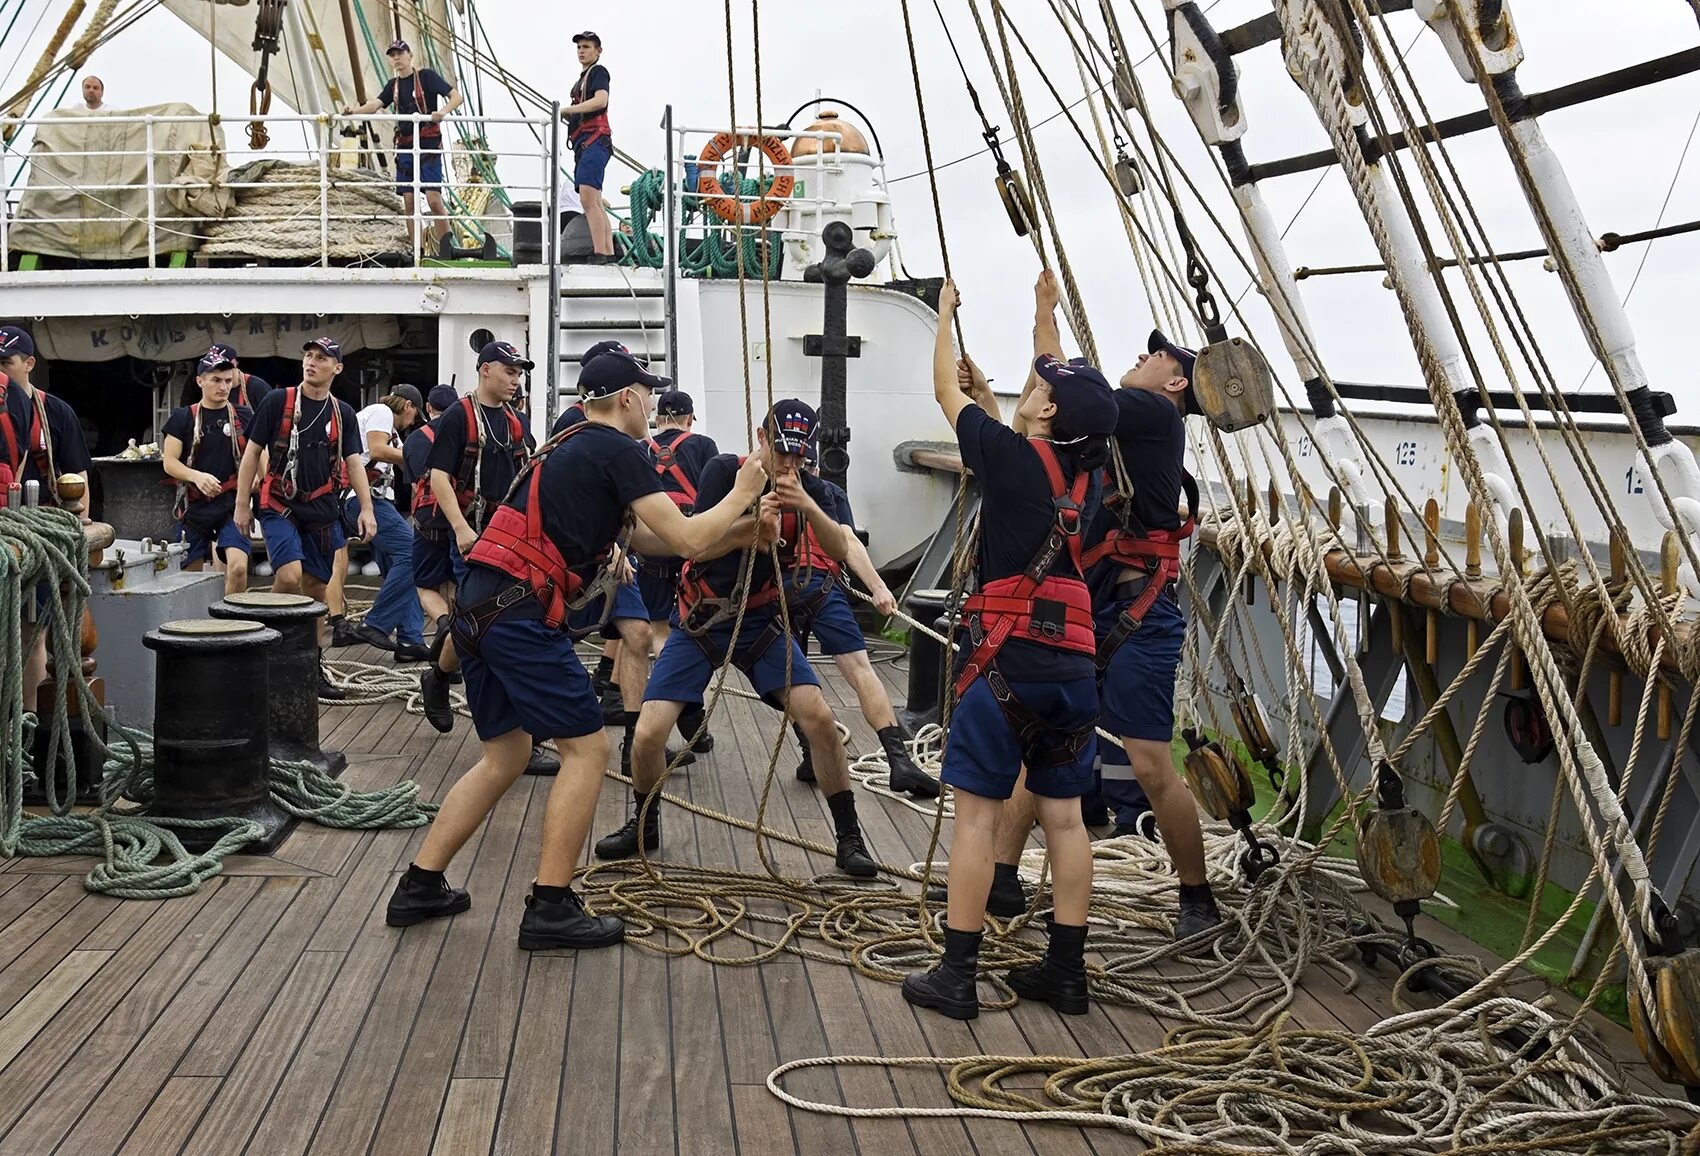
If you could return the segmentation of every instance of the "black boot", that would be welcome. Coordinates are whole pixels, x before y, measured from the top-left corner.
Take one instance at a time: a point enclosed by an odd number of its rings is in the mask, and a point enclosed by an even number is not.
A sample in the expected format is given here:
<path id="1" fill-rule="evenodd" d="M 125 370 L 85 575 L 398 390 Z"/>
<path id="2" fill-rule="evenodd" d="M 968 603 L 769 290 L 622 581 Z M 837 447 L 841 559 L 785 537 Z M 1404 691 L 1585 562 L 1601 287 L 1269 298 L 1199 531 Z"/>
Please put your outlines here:
<path id="1" fill-rule="evenodd" d="M 612 683 L 613 665 L 613 660 L 605 655 L 599 659 L 593 675 L 593 689 L 600 699 Z"/>
<path id="2" fill-rule="evenodd" d="M 330 618 L 331 636 L 329 645 L 334 648 L 340 648 L 363 644 L 364 640 L 347 621 L 344 615 L 337 615 Z"/>
<path id="3" fill-rule="evenodd" d="M 885 753 L 890 771 L 889 786 L 893 792 L 905 792 L 917 798 L 936 798 L 940 790 L 938 781 L 920 769 L 911 759 L 906 744 L 909 737 L 900 726 L 894 725 L 880 730 L 877 734 Z"/>
<path id="4" fill-rule="evenodd" d="M 320 701 L 344 701 L 348 696 L 345 689 L 336 685 L 331 681 L 328 671 L 321 660 L 319 687 L 317 696 Z"/>
<path id="5" fill-rule="evenodd" d="M 633 816 L 619 829 L 598 841 L 594 848 L 596 858 L 604 860 L 620 860 L 634 857 L 638 853 L 640 827 L 639 818 L 646 796 L 633 790 Z M 649 809 L 642 823 L 642 844 L 644 852 L 653 852 L 660 848 L 660 802 L 658 798 Z"/>
<path id="6" fill-rule="evenodd" d="M 877 874 L 878 865 L 869 853 L 860 831 L 857 817 L 853 790 L 847 789 L 827 797 L 827 801 L 834 819 L 837 839 L 836 865 L 852 877 L 871 878 Z"/>
<path id="7" fill-rule="evenodd" d="M 434 636 L 428 652 L 428 661 L 432 667 L 437 669 L 445 683 L 451 685 L 460 683 L 461 679 L 459 671 L 443 671 L 442 666 L 442 655 L 445 645 L 450 640 L 450 617 L 445 615 L 436 619 Z"/>
<path id="8" fill-rule="evenodd" d="M 616 945 L 624 940 L 625 925 L 615 916 L 595 916 L 586 912 L 579 896 L 569 888 L 552 888 L 534 885 L 533 893 L 526 897 L 526 909 L 518 933 L 518 945 L 523 950 L 586 949 Z"/>
<path id="9" fill-rule="evenodd" d="M 1057 1012 L 1073 1015 L 1085 1014 L 1088 1009 L 1087 979 L 1083 959 L 1087 927 L 1057 924 L 1053 921 L 1050 926 L 1047 952 L 1043 961 L 1036 966 L 1011 970 L 1007 977 L 1008 986 L 1022 999 L 1047 1002 Z"/>
<path id="10" fill-rule="evenodd" d="M 794 735 L 801 749 L 801 758 L 795 770 L 795 776 L 798 781 L 812 784 L 816 782 L 816 775 L 812 760 L 812 753 L 810 744 L 799 725 L 793 724 Z"/>
<path id="11" fill-rule="evenodd" d="M 626 716 L 623 692 L 617 684 L 610 683 L 602 693 L 600 702 L 605 726 L 623 726 Z"/>
<path id="12" fill-rule="evenodd" d="M 680 735 L 690 746 L 691 751 L 698 754 L 706 754 L 713 751 L 715 743 L 714 736 L 705 729 L 705 712 L 702 704 L 689 705 L 682 711 L 678 721 L 677 728 Z"/>
<path id="13" fill-rule="evenodd" d="M 1219 925 L 1222 920 L 1209 883 L 1194 886 L 1182 884 L 1180 888 L 1180 912 L 1175 924 L 1175 937 L 1177 941 L 1188 940 Z"/>
<path id="14" fill-rule="evenodd" d="M 449 679 L 433 664 L 429 664 L 421 674 L 420 684 L 423 712 L 428 722 L 441 733 L 447 734 L 453 729 L 454 715 L 450 699 Z"/>
<path id="15" fill-rule="evenodd" d="M 558 774 L 561 764 L 558 754 L 550 747 L 541 742 L 534 740 L 529 760 L 524 771 L 526 775 L 551 776 Z"/>
<path id="16" fill-rule="evenodd" d="M 449 886 L 441 872 L 428 872 L 411 865 L 399 879 L 386 910 L 386 924 L 392 927 L 408 927 L 432 918 L 453 915 L 470 909 L 470 897 L 467 891 Z"/>
<path id="17" fill-rule="evenodd" d="M 1020 878 L 1017 866 L 1003 863 L 995 863 L 993 881 L 988 895 L 986 911 L 990 914 L 1006 920 L 1023 914 L 1028 910 L 1030 898 Z M 948 888 L 943 886 L 928 888 L 927 901 L 942 903 L 948 902 Z"/>
<path id="18" fill-rule="evenodd" d="M 902 982 L 902 995 L 910 1004 L 935 1010 L 954 1019 L 969 1020 L 977 1017 L 979 1009 L 975 980 L 982 933 L 961 932 L 946 927 L 944 931 L 944 956 L 931 971 L 911 973 Z"/>

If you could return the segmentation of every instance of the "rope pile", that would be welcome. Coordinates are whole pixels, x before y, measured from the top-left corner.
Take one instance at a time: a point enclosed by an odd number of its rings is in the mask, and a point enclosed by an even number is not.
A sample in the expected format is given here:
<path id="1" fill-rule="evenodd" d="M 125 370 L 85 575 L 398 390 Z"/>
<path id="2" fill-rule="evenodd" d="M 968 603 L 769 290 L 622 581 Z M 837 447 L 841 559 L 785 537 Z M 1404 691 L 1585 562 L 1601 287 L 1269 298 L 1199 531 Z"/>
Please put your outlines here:
<path id="1" fill-rule="evenodd" d="M 236 206 L 232 217 L 208 225 L 199 252 L 214 256 L 251 256 L 282 260 L 317 258 L 321 251 L 321 206 L 319 166 L 262 159 L 236 169 L 228 178 L 236 188 Z M 332 169 L 327 172 L 328 187 L 324 197 L 329 216 L 328 239 L 329 257 L 354 261 L 384 253 L 412 251 L 401 201 L 390 178 L 367 169 Z"/>
<path id="2" fill-rule="evenodd" d="M 740 262 L 749 276 L 762 269 L 764 247 L 768 253 L 766 277 L 778 277 L 784 254 L 776 235 L 767 229 L 736 230 L 720 224 L 693 190 L 680 191 L 676 205 L 679 216 L 677 246 L 679 267 L 686 275 L 709 277 L 732 277 L 740 275 Z M 624 247 L 622 258 L 640 267 L 662 268 L 665 256 L 660 218 L 664 216 L 666 174 L 660 170 L 650 170 L 639 175 L 630 186 L 629 215 L 632 237 L 616 236 Z M 720 175 L 721 185 L 731 194 L 749 199 L 765 194 L 773 179 L 760 180 L 729 172 Z"/>

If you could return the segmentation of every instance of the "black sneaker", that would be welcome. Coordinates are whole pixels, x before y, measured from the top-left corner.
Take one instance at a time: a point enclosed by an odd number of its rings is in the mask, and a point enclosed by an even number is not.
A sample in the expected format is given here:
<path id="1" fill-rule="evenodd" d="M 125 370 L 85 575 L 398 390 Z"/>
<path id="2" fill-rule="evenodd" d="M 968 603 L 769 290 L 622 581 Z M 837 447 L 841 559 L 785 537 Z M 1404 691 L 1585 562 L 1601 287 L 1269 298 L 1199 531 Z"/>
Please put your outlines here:
<path id="1" fill-rule="evenodd" d="M 878 864 L 871 856 L 860 833 L 838 835 L 837 841 L 836 865 L 847 874 L 861 878 L 872 878 L 878 874 Z"/>
<path id="2" fill-rule="evenodd" d="M 430 650 L 422 643 L 397 642 L 394 649 L 394 663 L 399 664 L 406 664 L 430 661 Z"/>
<path id="3" fill-rule="evenodd" d="M 1063 967 L 1048 956 L 1039 965 L 1015 969 L 1008 973 L 1006 980 L 1012 990 L 1023 1000 L 1048 1003 L 1053 1009 L 1063 1014 L 1074 1015 L 1086 1014 L 1089 1009 L 1087 978 L 1083 967 L 1077 971 Z"/>
<path id="4" fill-rule="evenodd" d="M 345 701 L 348 696 L 347 690 L 334 684 L 325 668 L 321 665 L 319 687 L 317 696 L 320 701 Z"/>
<path id="5" fill-rule="evenodd" d="M 625 936 L 625 925 L 615 916 L 593 916 L 586 912 L 579 895 L 569 890 L 561 901 L 540 900 L 534 894 L 526 897 L 526 909 L 518 933 L 518 946 L 523 950 L 586 949 L 611 946 L 622 942 Z"/>
<path id="6" fill-rule="evenodd" d="M 386 908 L 386 925 L 393 927 L 408 927 L 433 918 L 454 915 L 470 909 L 470 896 L 466 890 L 450 887 L 445 880 L 432 884 L 419 881 L 409 872 L 404 872 L 398 882 Z"/>
<path id="7" fill-rule="evenodd" d="M 349 625 L 345 617 L 339 615 L 331 620 L 331 637 L 329 645 L 335 648 L 339 648 L 363 644 L 366 640 L 359 634 L 356 628 Z M 389 648 L 386 640 L 385 649 Z"/>
<path id="8" fill-rule="evenodd" d="M 423 712 L 428 722 L 441 733 L 447 734 L 453 729 L 454 715 L 450 699 L 449 680 L 433 665 L 427 667 L 421 675 L 420 683 Z"/>
<path id="9" fill-rule="evenodd" d="M 523 773 L 527 775 L 552 776 L 558 774 L 561 764 L 559 756 L 550 746 L 534 742 L 529 760 Z"/>
<path id="10" fill-rule="evenodd" d="M 628 859 L 637 856 L 639 840 L 639 817 L 635 812 L 622 827 L 595 843 L 594 852 L 597 858 L 605 861 Z M 643 826 L 643 851 L 649 854 L 660 848 L 660 805 L 658 800 L 648 811 L 648 820 Z"/>
<path id="11" fill-rule="evenodd" d="M 349 632 L 354 636 L 357 643 L 362 642 L 382 651 L 395 651 L 398 645 L 391 637 L 362 621 L 361 623 L 350 628 Z M 333 627 L 333 645 L 344 645 L 335 641 L 337 627 Z"/>

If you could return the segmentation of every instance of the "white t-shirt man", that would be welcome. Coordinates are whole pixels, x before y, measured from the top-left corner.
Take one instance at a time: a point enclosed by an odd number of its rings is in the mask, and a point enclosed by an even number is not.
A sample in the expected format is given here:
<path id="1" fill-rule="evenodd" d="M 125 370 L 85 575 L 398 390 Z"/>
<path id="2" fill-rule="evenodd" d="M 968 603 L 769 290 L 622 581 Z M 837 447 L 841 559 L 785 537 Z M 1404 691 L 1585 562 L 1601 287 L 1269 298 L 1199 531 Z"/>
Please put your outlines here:
<path id="1" fill-rule="evenodd" d="M 373 496 L 394 501 L 393 470 L 390 463 L 380 462 L 374 463 L 369 453 L 363 449 L 369 444 L 368 436 L 374 432 L 380 433 L 393 445 L 399 445 L 400 441 L 395 432 L 396 413 L 386 404 L 378 402 L 361 409 L 357 414 L 362 450 L 362 462 L 368 469 Z"/>

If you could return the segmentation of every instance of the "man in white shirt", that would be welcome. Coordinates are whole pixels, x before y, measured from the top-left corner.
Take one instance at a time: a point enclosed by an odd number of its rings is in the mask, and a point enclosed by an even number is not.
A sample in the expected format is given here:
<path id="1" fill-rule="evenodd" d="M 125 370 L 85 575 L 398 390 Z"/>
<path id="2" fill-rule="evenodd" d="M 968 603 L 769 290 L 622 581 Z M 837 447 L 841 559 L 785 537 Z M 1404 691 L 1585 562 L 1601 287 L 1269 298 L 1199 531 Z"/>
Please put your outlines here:
<path id="1" fill-rule="evenodd" d="M 425 401 L 416 386 L 403 384 L 357 414 L 363 450 L 362 458 L 371 490 L 377 530 L 369 545 L 385 579 L 371 608 L 353 632 L 364 642 L 381 649 L 394 651 L 396 663 L 423 662 L 430 656 L 423 640 L 423 614 L 414 586 L 412 559 L 413 530 L 395 505 L 395 479 L 403 462 L 402 443 L 406 433 L 421 421 Z"/>
<path id="2" fill-rule="evenodd" d="M 100 77 L 91 75 L 84 78 L 81 85 L 81 89 L 86 109 L 93 111 L 103 110 L 104 106 L 104 82 Z"/>

